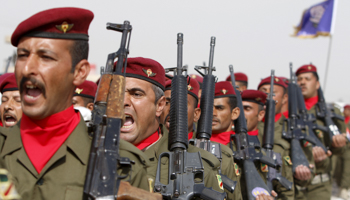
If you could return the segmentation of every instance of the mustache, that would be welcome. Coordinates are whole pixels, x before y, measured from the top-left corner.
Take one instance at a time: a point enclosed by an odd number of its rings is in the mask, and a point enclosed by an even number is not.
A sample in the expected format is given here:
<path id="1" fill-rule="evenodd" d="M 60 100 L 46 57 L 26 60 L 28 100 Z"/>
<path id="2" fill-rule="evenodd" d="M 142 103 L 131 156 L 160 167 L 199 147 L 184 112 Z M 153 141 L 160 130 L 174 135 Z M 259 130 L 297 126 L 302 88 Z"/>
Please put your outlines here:
<path id="1" fill-rule="evenodd" d="M 19 90 L 21 94 L 24 90 L 24 86 L 25 82 L 29 81 L 34 85 L 40 89 L 45 99 L 46 97 L 46 90 L 44 84 L 33 77 L 23 77 L 20 82 Z"/>
<path id="2" fill-rule="evenodd" d="M 221 123 L 220 119 L 216 118 L 218 117 L 213 117 L 212 121 L 218 121 L 216 122 Z"/>

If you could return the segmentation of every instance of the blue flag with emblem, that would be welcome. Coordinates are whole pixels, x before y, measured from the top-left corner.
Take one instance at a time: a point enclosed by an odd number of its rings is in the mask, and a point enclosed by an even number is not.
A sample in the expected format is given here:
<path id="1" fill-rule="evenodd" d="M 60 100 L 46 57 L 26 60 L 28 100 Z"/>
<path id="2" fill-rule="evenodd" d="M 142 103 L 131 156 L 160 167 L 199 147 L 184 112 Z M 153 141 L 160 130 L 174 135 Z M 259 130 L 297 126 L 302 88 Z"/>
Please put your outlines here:
<path id="1" fill-rule="evenodd" d="M 295 28 L 295 32 L 293 36 L 301 38 L 314 38 L 320 35 L 324 36 L 328 36 L 333 34 L 334 29 L 335 15 L 336 0 L 328 0 L 321 3 L 312 6 L 308 9 L 304 11 L 300 24 Z"/>

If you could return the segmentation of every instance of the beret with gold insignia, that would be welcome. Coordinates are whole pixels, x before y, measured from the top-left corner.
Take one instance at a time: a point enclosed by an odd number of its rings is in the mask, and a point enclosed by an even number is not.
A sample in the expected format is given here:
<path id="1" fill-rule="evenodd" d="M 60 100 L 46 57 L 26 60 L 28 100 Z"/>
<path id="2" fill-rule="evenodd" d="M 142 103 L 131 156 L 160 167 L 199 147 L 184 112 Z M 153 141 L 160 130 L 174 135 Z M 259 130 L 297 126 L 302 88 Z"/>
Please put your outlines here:
<path id="1" fill-rule="evenodd" d="M 79 96 L 83 97 L 90 98 L 94 99 L 96 94 L 97 88 L 97 84 L 91 81 L 85 80 L 82 84 L 77 87 L 76 88 L 75 92 L 73 96 Z"/>
<path id="2" fill-rule="evenodd" d="M 315 66 L 311 64 L 307 64 L 309 65 L 304 65 L 298 68 L 298 69 L 295 74 L 296 74 L 297 77 L 299 74 L 310 72 L 316 72 L 317 74 L 317 70 L 316 66 Z"/>
<path id="3" fill-rule="evenodd" d="M 126 77 L 129 77 L 141 79 L 149 82 L 159 87 L 164 91 L 165 89 L 165 71 L 162 65 L 156 61 L 148 58 L 138 57 L 134 57 L 136 58 L 128 58 L 127 61 L 126 73 Z"/>
<path id="4" fill-rule="evenodd" d="M 17 85 L 16 78 L 14 73 L 7 73 L 0 76 L 0 92 L 3 93 L 7 91 L 14 91 L 19 90 Z"/>
<path id="5" fill-rule="evenodd" d="M 220 81 L 222 82 L 217 82 L 215 85 L 215 96 L 214 98 L 233 97 L 235 97 L 236 96 L 235 91 L 232 85 L 229 81 Z"/>
<path id="6" fill-rule="evenodd" d="M 288 87 L 286 83 L 284 82 L 282 78 L 275 76 L 274 80 L 274 84 L 277 85 L 284 87 L 286 89 Z M 266 85 L 267 83 L 269 86 L 271 79 L 270 75 L 269 77 L 267 77 L 261 80 L 261 82 L 259 84 L 257 89 L 259 89 L 262 85 Z"/>
<path id="7" fill-rule="evenodd" d="M 94 14 L 90 11 L 85 9 L 69 7 L 64 7 L 60 8 L 55 8 L 47 10 L 42 11 L 30 17 L 19 24 L 13 33 L 11 38 L 11 42 L 13 46 L 17 46 L 20 39 L 25 36 L 32 37 L 50 38 L 59 39 L 86 40 L 87 42 L 89 38 L 88 33 L 88 29 L 93 18 Z"/>
<path id="8" fill-rule="evenodd" d="M 234 72 L 235 81 L 243 82 L 247 83 L 248 82 L 248 78 L 246 74 L 240 72 L 236 72 L 235 74 Z M 226 81 L 231 81 L 231 76 L 229 75 L 226 79 Z"/>
<path id="9" fill-rule="evenodd" d="M 241 92 L 242 100 L 243 101 L 247 101 L 257 103 L 257 104 L 264 105 L 266 101 L 267 95 L 263 92 L 256 90 L 246 90 Z"/>
<path id="10" fill-rule="evenodd" d="M 192 77 L 190 76 L 188 77 L 187 78 L 187 86 L 188 94 L 192 95 L 198 102 L 198 95 L 200 87 L 198 82 L 194 79 L 190 78 Z M 166 90 L 171 90 L 171 80 L 167 80 L 165 86 L 166 84 L 165 89 Z"/>

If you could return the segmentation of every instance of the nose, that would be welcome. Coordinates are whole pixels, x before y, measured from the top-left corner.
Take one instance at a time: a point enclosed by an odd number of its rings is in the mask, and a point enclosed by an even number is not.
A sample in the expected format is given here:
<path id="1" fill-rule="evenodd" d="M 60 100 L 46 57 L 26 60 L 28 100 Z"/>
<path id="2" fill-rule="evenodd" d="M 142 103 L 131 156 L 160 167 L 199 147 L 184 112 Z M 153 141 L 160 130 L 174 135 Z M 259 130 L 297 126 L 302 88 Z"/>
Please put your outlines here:
<path id="1" fill-rule="evenodd" d="M 32 75 L 36 75 L 37 73 L 38 63 L 37 56 L 36 56 L 32 54 L 30 54 L 27 59 L 24 67 L 22 73 L 24 77 L 28 77 Z"/>
<path id="2" fill-rule="evenodd" d="M 130 107 L 131 104 L 130 95 L 128 92 L 125 92 L 124 99 L 124 109 L 126 107 Z"/>
<path id="3" fill-rule="evenodd" d="M 213 116 L 217 116 L 217 112 L 215 107 L 213 107 Z"/>
<path id="4" fill-rule="evenodd" d="M 3 103 L 5 104 L 4 107 L 5 112 L 6 111 L 13 110 L 13 100 L 8 100 L 10 101 Z"/>

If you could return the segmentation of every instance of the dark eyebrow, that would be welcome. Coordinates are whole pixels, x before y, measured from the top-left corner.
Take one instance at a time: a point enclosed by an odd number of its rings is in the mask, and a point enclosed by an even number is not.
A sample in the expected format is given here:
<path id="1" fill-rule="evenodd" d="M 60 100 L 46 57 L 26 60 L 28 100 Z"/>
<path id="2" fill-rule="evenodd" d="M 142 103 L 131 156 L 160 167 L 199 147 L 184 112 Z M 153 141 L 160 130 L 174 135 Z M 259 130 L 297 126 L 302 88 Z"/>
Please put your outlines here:
<path id="1" fill-rule="evenodd" d="M 126 89 L 127 92 L 137 92 L 138 91 L 143 93 L 146 94 L 146 92 L 140 88 L 137 87 L 135 88 Z"/>
<path id="2" fill-rule="evenodd" d="M 243 108 L 252 108 L 252 106 L 248 105 L 243 105 Z"/>
<path id="3" fill-rule="evenodd" d="M 26 52 L 27 53 L 31 52 L 30 51 L 24 48 L 19 48 L 18 47 L 17 52 L 22 51 Z"/>
<path id="4" fill-rule="evenodd" d="M 215 108 L 224 108 L 226 106 L 222 105 L 218 104 L 220 105 L 214 105 Z"/>
<path id="5" fill-rule="evenodd" d="M 171 101 L 171 98 L 170 97 L 166 97 L 167 102 L 168 101 Z"/>

